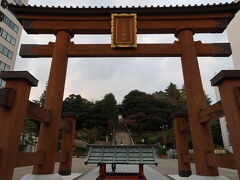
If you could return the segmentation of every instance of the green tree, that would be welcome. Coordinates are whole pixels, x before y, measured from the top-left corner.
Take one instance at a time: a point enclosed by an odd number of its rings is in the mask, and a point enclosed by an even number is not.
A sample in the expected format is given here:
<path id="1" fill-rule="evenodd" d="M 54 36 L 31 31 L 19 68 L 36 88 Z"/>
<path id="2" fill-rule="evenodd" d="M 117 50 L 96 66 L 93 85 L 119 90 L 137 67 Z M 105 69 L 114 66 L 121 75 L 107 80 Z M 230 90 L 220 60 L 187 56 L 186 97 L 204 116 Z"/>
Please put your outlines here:
<path id="1" fill-rule="evenodd" d="M 165 90 L 165 98 L 166 96 L 169 100 L 171 102 L 176 105 L 179 104 L 180 99 L 181 101 L 182 96 L 181 92 L 177 87 L 175 84 L 171 83 L 169 85 Z"/>
<path id="2" fill-rule="evenodd" d="M 114 124 L 116 124 L 118 118 L 117 103 L 113 94 L 111 93 L 107 94 L 106 94 L 102 100 L 98 101 L 97 100 L 93 106 L 92 117 L 92 118 L 94 121 L 94 125 L 98 127 L 99 131 L 101 130 L 102 132 L 106 134 L 112 126 Z"/>
<path id="3" fill-rule="evenodd" d="M 206 102 L 208 106 L 211 105 L 212 101 L 210 97 L 208 97 L 210 96 L 206 94 L 204 90 L 205 98 Z"/>
<path id="4" fill-rule="evenodd" d="M 183 84 L 181 91 L 180 89 L 183 98 L 185 102 L 184 101 L 185 105 L 187 104 L 187 100 L 186 93 L 184 85 Z M 210 97 L 208 97 L 210 96 L 206 94 L 204 90 L 205 100 L 207 105 L 211 105 L 212 101 Z"/>
<path id="5" fill-rule="evenodd" d="M 103 100 L 104 112 L 106 116 L 108 122 L 111 128 L 112 125 L 117 123 L 118 116 L 117 103 L 117 102 L 113 94 L 111 93 L 105 95 Z"/>
<path id="6" fill-rule="evenodd" d="M 223 147 L 223 143 L 221 130 L 220 123 L 219 121 L 211 121 L 210 123 L 213 139 L 214 145 L 218 147 L 220 146 Z"/>
<path id="7" fill-rule="evenodd" d="M 79 95 L 75 95 L 73 94 L 66 98 L 63 102 L 63 112 L 68 112 L 66 111 L 74 112 L 78 114 L 78 117 L 76 125 L 76 129 L 78 130 L 84 128 L 90 129 L 93 128 L 97 128 L 101 134 L 101 135 L 105 136 L 108 130 L 109 124 L 116 123 L 118 115 L 117 110 L 117 106 L 116 101 L 114 96 L 111 92 L 110 94 L 105 95 L 103 99 L 95 102 L 95 103 L 90 102 Z"/>
<path id="8" fill-rule="evenodd" d="M 48 83 L 47 81 L 44 89 L 40 97 L 39 96 L 39 100 L 33 100 L 34 103 L 39 105 L 41 107 L 45 106 L 44 105 L 44 104 L 46 97 L 47 90 L 48 84 Z"/>
<path id="9" fill-rule="evenodd" d="M 170 118 L 172 113 L 175 109 L 174 105 L 173 105 L 165 98 L 161 98 L 159 99 L 149 94 L 144 93 L 137 90 L 134 90 L 124 97 L 124 99 L 122 103 L 123 115 L 124 118 L 127 118 L 134 123 L 135 129 L 139 131 L 146 130 L 152 130 L 159 131 L 162 124 L 171 126 L 171 123 Z"/>
<path id="10" fill-rule="evenodd" d="M 26 118 L 24 122 L 24 125 L 21 138 L 20 141 L 20 147 L 21 149 L 28 145 L 35 145 L 35 139 L 37 136 L 38 129 L 37 125 L 34 120 L 33 120 Z"/>
<path id="11" fill-rule="evenodd" d="M 125 96 L 123 102 L 122 101 L 123 115 L 124 119 L 130 115 L 135 114 L 140 112 L 145 113 L 146 113 L 147 109 L 150 107 L 151 95 L 149 95 L 144 92 L 138 91 L 139 90 L 134 90 L 129 93 L 129 94 Z"/>
<path id="12" fill-rule="evenodd" d="M 93 104 L 87 100 L 83 98 L 79 95 L 70 94 L 63 102 L 62 112 L 75 112 L 78 116 L 78 118 L 76 124 L 76 129 L 79 130 L 79 129 L 84 127 L 87 125 L 89 126 L 86 128 L 90 128 L 88 127 L 92 125 L 87 123 L 89 122 L 87 121 L 91 121 L 91 116 L 92 106 Z"/>
<path id="13" fill-rule="evenodd" d="M 170 83 L 167 88 L 163 91 L 155 92 L 153 95 L 154 98 L 157 99 L 164 99 L 168 101 L 173 105 L 175 106 L 175 111 L 186 111 L 186 95 L 184 87 L 182 89 L 178 89 L 176 85 L 174 83 Z"/>
<path id="14" fill-rule="evenodd" d="M 184 85 L 183 85 L 181 89 L 180 88 L 181 97 L 178 103 L 178 111 L 183 112 L 187 112 L 187 100 L 186 93 Z"/>
<path id="15" fill-rule="evenodd" d="M 172 124 L 171 115 L 175 112 L 187 112 L 187 99 L 185 90 L 184 85 L 180 90 L 174 83 L 170 83 L 164 91 L 155 92 L 151 95 L 137 90 L 132 91 L 124 97 L 124 99 L 120 108 L 122 112 L 124 118 L 129 122 L 133 123 L 135 127 L 138 131 L 147 130 L 159 130 L 160 126 L 163 127 L 171 128 Z M 210 104 L 211 100 L 207 95 L 205 95 L 207 104 Z"/>

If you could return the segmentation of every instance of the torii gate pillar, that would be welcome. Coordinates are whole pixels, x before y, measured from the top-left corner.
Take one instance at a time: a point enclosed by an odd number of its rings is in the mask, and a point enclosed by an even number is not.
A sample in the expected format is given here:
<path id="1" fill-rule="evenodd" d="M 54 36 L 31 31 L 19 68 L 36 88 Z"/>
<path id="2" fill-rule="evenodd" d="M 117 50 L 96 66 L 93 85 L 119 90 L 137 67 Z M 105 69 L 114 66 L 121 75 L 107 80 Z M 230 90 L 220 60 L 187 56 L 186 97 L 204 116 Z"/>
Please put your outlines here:
<path id="1" fill-rule="evenodd" d="M 189 123 L 191 131 L 193 144 L 194 148 L 194 155 L 196 166 L 196 172 L 197 176 L 192 174 L 189 179 L 193 180 L 210 178 L 211 179 L 223 179 L 219 176 L 217 167 L 211 167 L 207 165 L 206 157 L 206 153 L 214 153 L 214 150 L 212 138 L 211 131 L 208 123 L 202 124 L 200 123 L 198 114 L 200 110 L 206 108 L 205 96 L 202 85 L 200 72 L 198 64 L 197 54 L 196 49 L 194 42 L 193 35 L 194 34 L 191 29 L 182 28 L 177 30 L 175 35 L 178 37 L 182 50 L 182 55 L 181 59 L 184 79 L 184 83 L 186 91 L 187 99 L 187 104 L 189 119 Z"/>
<path id="2" fill-rule="evenodd" d="M 56 33 L 56 42 L 54 48 L 51 67 L 48 84 L 46 98 L 44 105 L 44 108 L 52 111 L 51 123 L 49 124 L 42 123 L 40 129 L 39 141 L 38 144 L 37 151 L 45 151 L 45 162 L 41 165 L 34 166 L 33 171 L 33 175 L 29 175 L 22 178 L 22 180 L 33 179 L 31 180 L 42 179 L 46 179 L 46 175 L 47 177 L 53 180 L 59 180 L 63 179 L 57 174 L 53 174 L 54 172 L 55 161 L 57 148 L 57 144 L 61 119 L 62 105 L 64 90 L 66 75 L 68 58 L 67 53 L 71 37 L 71 32 L 67 30 L 57 30 Z"/>

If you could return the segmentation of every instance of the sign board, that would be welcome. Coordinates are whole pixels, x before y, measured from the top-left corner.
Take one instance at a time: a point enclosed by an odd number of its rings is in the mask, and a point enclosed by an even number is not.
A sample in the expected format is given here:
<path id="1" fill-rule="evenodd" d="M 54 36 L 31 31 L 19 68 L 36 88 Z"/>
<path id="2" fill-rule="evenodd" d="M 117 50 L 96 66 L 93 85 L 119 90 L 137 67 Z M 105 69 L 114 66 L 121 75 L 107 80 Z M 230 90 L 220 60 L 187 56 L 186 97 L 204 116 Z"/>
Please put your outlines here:
<path id="1" fill-rule="evenodd" d="M 112 14 L 112 22 L 111 27 L 112 37 L 112 41 L 111 46 L 114 47 L 137 47 L 137 41 L 136 43 L 137 35 L 137 22 L 136 18 L 137 18 L 136 14 Z"/>

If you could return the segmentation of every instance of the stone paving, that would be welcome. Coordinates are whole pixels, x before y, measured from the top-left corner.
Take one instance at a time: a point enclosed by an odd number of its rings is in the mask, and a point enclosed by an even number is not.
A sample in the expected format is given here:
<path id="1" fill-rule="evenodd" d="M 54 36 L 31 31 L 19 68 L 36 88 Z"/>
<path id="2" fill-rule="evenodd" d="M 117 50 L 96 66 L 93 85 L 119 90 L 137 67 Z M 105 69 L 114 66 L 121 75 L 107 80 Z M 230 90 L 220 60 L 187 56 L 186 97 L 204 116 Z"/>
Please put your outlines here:
<path id="1" fill-rule="evenodd" d="M 155 171 L 152 172 L 158 172 L 162 174 L 163 175 L 174 175 L 178 174 L 177 164 L 177 160 L 175 159 L 159 159 L 159 164 L 156 168 L 156 166 L 148 166 L 155 170 Z M 73 161 L 72 172 L 75 173 L 85 173 L 95 169 L 98 166 L 94 165 L 84 165 L 84 162 L 85 158 L 77 158 L 79 159 L 74 158 Z M 20 168 L 16 168 L 14 172 L 13 180 L 20 180 L 21 177 L 26 174 L 31 173 L 32 169 L 32 167 L 24 167 Z M 220 175 L 222 175 L 229 178 L 231 180 L 239 180 L 236 170 L 219 168 Z M 56 171 L 57 173 L 59 164 L 60 163 L 56 163 L 55 173 Z M 192 165 L 193 173 L 195 173 L 194 169 L 196 169 Z M 90 179 L 93 180 L 95 179 Z"/>
<path id="2" fill-rule="evenodd" d="M 132 145 L 131 140 L 131 138 L 125 126 L 125 122 L 123 120 L 119 120 L 117 128 L 115 134 L 115 141 L 116 145 Z"/>
<path id="3" fill-rule="evenodd" d="M 116 145 L 122 145 L 120 144 L 125 145 L 131 145 L 131 140 L 127 131 L 117 131 L 115 134 Z"/>
<path id="4" fill-rule="evenodd" d="M 148 166 L 144 166 L 144 173 L 147 179 L 150 180 L 172 180 L 172 179 L 166 176 L 165 176 L 152 168 Z M 117 165 L 116 170 L 116 172 L 127 172 L 125 173 L 132 172 L 138 172 L 138 166 L 134 165 Z M 98 168 L 95 168 L 95 169 L 83 175 L 78 178 L 75 179 L 77 180 L 93 180 L 97 178 L 99 174 L 98 172 Z M 111 168 L 109 164 L 107 167 L 107 172 L 111 172 Z"/>

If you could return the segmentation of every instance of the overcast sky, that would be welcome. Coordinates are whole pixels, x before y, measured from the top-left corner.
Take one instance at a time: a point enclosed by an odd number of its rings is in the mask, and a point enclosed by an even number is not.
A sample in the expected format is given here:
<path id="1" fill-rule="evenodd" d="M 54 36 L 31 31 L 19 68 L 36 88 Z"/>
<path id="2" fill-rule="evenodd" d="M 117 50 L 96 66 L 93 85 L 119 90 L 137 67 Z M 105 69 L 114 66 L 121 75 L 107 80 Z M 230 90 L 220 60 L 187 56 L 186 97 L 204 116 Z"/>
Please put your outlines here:
<path id="1" fill-rule="evenodd" d="M 71 94 L 80 94 L 82 97 L 92 101 L 99 100 L 106 94 L 112 92 L 120 104 L 124 96 L 132 90 L 137 89 L 149 93 L 165 89 L 170 82 L 176 83 L 179 88 L 183 85 L 183 81 L 182 70 L 179 58 L 70 58 L 69 61 L 64 98 Z M 224 0 L 210 1 L 182 0 L 175 1 L 167 0 L 43 0 L 28 0 L 31 5 L 77 6 L 136 6 L 140 5 L 145 6 L 158 5 L 195 4 L 208 3 L 231 2 Z M 40 58 L 38 59 L 24 59 L 18 56 L 17 59 L 15 70 L 27 70 L 39 80 L 39 84 L 37 88 L 32 88 L 30 99 L 38 99 L 42 92 L 49 75 L 51 59 Z M 233 67 L 231 58 L 199 58 L 199 63 L 204 89 L 215 102 L 214 90 L 210 84 L 210 79 L 218 72 L 223 69 L 232 69 Z M 94 44 L 109 44 L 111 40 L 109 35 L 77 35 L 72 39 L 75 43 Z M 21 43 L 28 44 L 46 44 L 50 41 L 54 42 L 56 37 L 49 35 L 27 35 L 23 30 Z M 172 43 L 175 39 L 173 35 L 138 35 L 138 43 Z M 226 33 L 220 34 L 198 34 L 194 36 L 195 40 L 212 43 L 217 42 L 229 42 Z"/>

